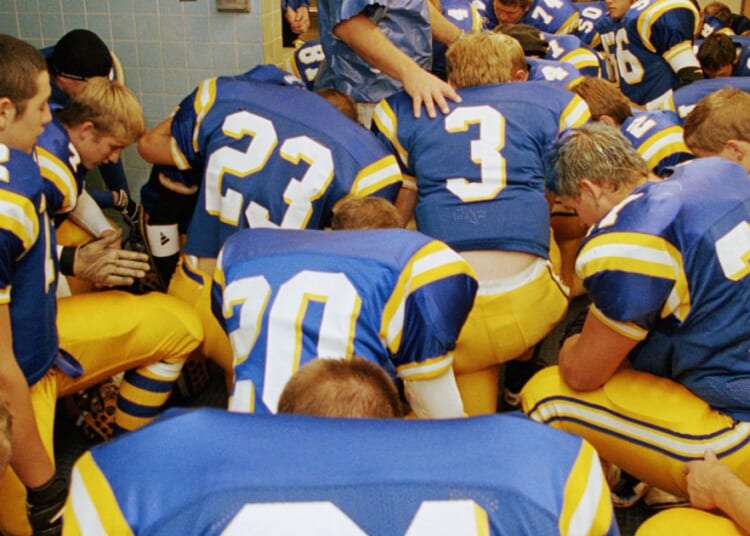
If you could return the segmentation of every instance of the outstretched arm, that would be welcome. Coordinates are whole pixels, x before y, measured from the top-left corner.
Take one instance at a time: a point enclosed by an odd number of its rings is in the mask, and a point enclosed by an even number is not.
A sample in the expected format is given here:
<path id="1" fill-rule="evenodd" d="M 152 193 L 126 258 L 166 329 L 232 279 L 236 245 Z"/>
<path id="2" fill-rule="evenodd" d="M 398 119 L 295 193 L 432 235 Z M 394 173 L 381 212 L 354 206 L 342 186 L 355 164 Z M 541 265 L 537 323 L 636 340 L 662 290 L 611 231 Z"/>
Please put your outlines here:
<path id="1" fill-rule="evenodd" d="M 414 117 L 420 117 L 423 104 L 430 118 L 436 117 L 436 105 L 444 114 L 449 111 L 446 98 L 458 103 L 461 99 L 451 86 L 423 69 L 390 41 L 371 20 L 363 14 L 359 14 L 336 25 L 333 31 L 334 35 L 346 43 L 369 64 L 402 83 L 406 92 L 412 97 Z"/>

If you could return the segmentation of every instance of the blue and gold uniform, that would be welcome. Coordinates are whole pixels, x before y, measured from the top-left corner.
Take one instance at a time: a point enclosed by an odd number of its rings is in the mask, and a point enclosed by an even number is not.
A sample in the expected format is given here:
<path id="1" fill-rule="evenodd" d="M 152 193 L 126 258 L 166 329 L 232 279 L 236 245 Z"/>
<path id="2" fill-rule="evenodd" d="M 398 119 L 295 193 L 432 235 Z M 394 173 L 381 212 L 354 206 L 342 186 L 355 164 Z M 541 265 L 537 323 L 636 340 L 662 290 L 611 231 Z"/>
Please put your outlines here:
<path id="1" fill-rule="evenodd" d="M 446 0 L 441 2 L 443 16 L 466 33 L 481 31 L 484 26 L 483 18 L 472 0 Z M 433 50 L 432 71 L 434 74 L 442 79 L 446 79 L 446 65 L 445 54 L 447 49 L 446 45 L 434 39 L 432 45 Z"/>
<path id="2" fill-rule="evenodd" d="M 260 229 L 240 232 L 226 242 L 217 265 L 212 300 L 214 312 L 223 323 L 234 349 L 235 387 L 229 407 L 237 411 L 275 413 L 279 396 L 288 379 L 301 365 L 317 357 L 346 357 L 357 355 L 379 364 L 396 379 L 419 380 L 435 378 L 451 368 L 455 342 L 474 301 L 476 282 L 468 263 L 442 243 L 415 232 L 398 229 L 355 231 L 299 231 Z"/>
<path id="3" fill-rule="evenodd" d="M 750 284 L 747 261 L 750 238 L 750 182 L 743 168 L 722 158 L 704 158 L 680 164 L 669 179 L 642 185 L 594 226 L 580 248 L 576 268 L 593 302 L 589 313 L 621 335 L 640 343 L 628 355 L 631 368 L 619 371 L 598 390 L 579 394 L 566 387 L 555 368 L 541 372 L 525 387 L 522 396 L 525 411 L 533 418 L 582 435 L 594 444 L 601 456 L 645 481 L 673 493 L 685 495 L 684 462 L 702 458 L 709 447 L 745 481 L 750 480 L 750 399 L 746 396 L 750 385 L 750 310 L 747 306 Z"/>
<path id="4" fill-rule="evenodd" d="M 699 63 L 692 49 L 693 36 L 697 33 L 699 20 L 698 11 L 690 0 L 639 0 L 631 6 L 621 20 L 616 21 L 609 15 L 600 19 L 596 26 L 600 34 L 604 52 L 615 69 L 621 91 L 634 102 L 654 109 L 670 90 L 678 86 L 677 72 L 684 68 L 700 68 Z"/>
<path id="5" fill-rule="evenodd" d="M 308 90 L 313 90 L 321 63 L 325 60 L 325 56 L 321 42 L 318 40 L 311 40 L 300 44 L 289 57 L 284 60 L 280 66 L 284 70 L 293 74 L 303 82 Z"/>
<path id="6" fill-rule="evenodd" d="M 170 282 L 169 292 L 196 306 L 205 327 L 203 354 L 216 360 L 228 374 L 232 372 L 230 343 L 210 311 L 210 274 L 198 267 L 190 258 L 215 258 L 226 239 L 240 229 L 257 227 L 310 228 L 321 229 L 329 225 L 335 204 L 350 197 L 381 196 L 393 201 L 401 186 L 402 177 L 396 161 L 370 133 L 344 116 L 325 100 L 311 92 L 253 80 L 250 76 L 213 78 L 203 81 L 194 92 L 183 100 L 172 119 L 171 127 L 173 160 L 181 170 L 194 169 L 193 178 L 202 174 L 196 205 L 188 229 L 183 251 L 186 256 Z"/>
<path id="7" fill-rule="evenodd" d="M 560 35 L 543 33 L 544 38 L 549 44 L 549 48 L 544 59 L 558 61 L 567 63 L 578 69 L 581 75 L 592 77 L 598 77 L 607 76 L 605 63 L 603 58 L 594 50 L 584 44 L 580 38 L 574 35 Z"/>
<path id="8" fill-rule="evenodd" d="M 746 92 L 750 91 L 750 77 L 733 77 L 735 76 L 698 80 L 680 88 L 669 94 L 667 98 L 660 108 L 676 112 L 680 119 L 683 121 L 699 101 L 704 97 L 721 89 L 728 88 L 735 88 Z"/>
<path id="9" fill-rule="evenodd" d="M 561 61 L 533 58 L 527 58 L 528 72 L 528 81 L 546 81 L 552 84 L 558 85 L 566 89 L 570 89 L 583 80 L 582 74 L 576 67 L 569 63 Z"/>
<path id="10" fill-rule="evenodd" d="M 647 163 L 650 169 L 660 176 L 664 176 L 670 168 L 680 163 L 693 158 L 693 154 L 686 145 L 684 141 L 684 133 L 679 117 L 672 111 L 646 111 L 638 112 L 626 119 L 621 127 L 621 131 Z"/>
<path id="11" fill-rule="evenodd" d="M 215 535 L 233 532 L 245 534 L 376 534 L 421 536 L 447 534 L 498 536 L 504 534 L 617 535 L 618 531 L 597 454 L 584 440 L 514 416 L 495 415 L 481 418 L 434 421 L 317 418 L 291 415 L 266 416 L 236 414 L 213 409 L 173 411 L 151 427 L 92 449 L 76 462 L 63 525 L 65 535 L 150 533 Z M 128 472 L 121 470 L 123 456 L 130 460 Z M 550 445 L 554 448 L 529 450 L 529 445 Z"/>
<path id="12" fill-rule="evenodd" d="M 84 178 L 87 170 L 80 163 L 80 157 L 76 149 L 71 142 L 66 130 L 57 118 L 53 116 L 53 120 L 46 127 L 38 139 L 37 146 L 35 150 L 41 173 L 45 181 L 45 194 L 50 215 L 53 216 L 67 213 L 73 210 L 77 203 L 78 197 L 84 186 Z"/>
<path id="13" fill-rule="evenodd" d="M 333 35 L 333 29 L 340 23 L 362 13 L 400 50 L 425 70 L 430 71 L 432 59 L 432 39 L 428 5 L 427 0 L 390 0 L 386 3 L 373 3 L 367 0 L 321 0 L 318 4 L 318 21 L 321 40 L 326 60 L 320 67 L 315 88 L 336 88 L 357 101 L 375 103 L 403 88 L 400 82 L 373 68 L 354 50 Z"/>
<path id="14" fill-rule="evenodd" d="M 458 341 L 454 367 L 466 410 L 469 414 L 495 411 L 498 364 L 518 357 L 544 337 L 563 316 L 567 307 L 567 296 L 545 263 L 550 251 L 550 220 L 548 204 L 544 194 L 544 170 L 542 151 L 563 128 L 582 124 L 590 118 L 588 107 L 577 95 L 547 82 L 523 82 L 460 88 L 461 104 L 450 103 L 450 112 L 436 120 L 413 117 L 410 98 L 404 92 L 379 103 L 373 120 L 379 136 L 398 157 L 406 175 L 414 177 L 418 196 L 415 212 L 417 227 L 421 232 L 442 240 L 459 252 L 471 251 L 520 252 L 536 257 L 538 261 L 513 280 L 481 281 L 476 302 Z M 496 378 L 481 382 L 483 386 L 469 385 L 469 378 L 485 374 Z M 503 345 L 494 344 L 493 340 L 503 340 Z"/>
<path id="15" fill-rule="evenodd" d="M 544 32 L 556 34 L 566 34 L 573 33 L 577 30 L 579 21 L 579 12 L 569 0 L 533 0 L 529 8 L 519 22 L 533 26 Z"/>
<path id="16" fill-rule="evenodd" d="M 576 33 L 581 39 L 585 43 L 592 47 L 599 47 L 601 43 L 600 36 L 596 28 L 597 21 L 606 15 L 608 11 L 605 0 L 588 2 L 575 2 L 574 6 L 579 12 L 579 23 Z"/>

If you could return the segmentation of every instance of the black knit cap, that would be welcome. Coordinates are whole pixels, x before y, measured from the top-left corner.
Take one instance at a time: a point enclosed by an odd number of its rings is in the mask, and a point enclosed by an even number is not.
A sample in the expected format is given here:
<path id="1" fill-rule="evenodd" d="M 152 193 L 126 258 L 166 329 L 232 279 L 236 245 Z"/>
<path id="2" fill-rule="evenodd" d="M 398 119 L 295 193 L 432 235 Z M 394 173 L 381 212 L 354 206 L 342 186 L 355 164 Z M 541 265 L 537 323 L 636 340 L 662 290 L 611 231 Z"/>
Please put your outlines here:
<path id="1" fill-rule="evenodd" d="M 49 65 L 52 73 L 60 76 L 77 80 L 84 80 L 96 76 L 108 76 L 113 66 L 112 57 L 106 44 L 94 33 L 85 29 L 75 29 L 64 35 L 57 43 L 49 59 Z"/>
<path id="2" fill-rule="evenodd" d="M 502 24 L 496 27 L 494 31 L 502 33 L 514 38 L 520 42 L 526 56 L 535 56 L 544 57 L 549 47 L 548 43 L 542 35 L 540 30 L 530 25 L 522 24 Z"/>

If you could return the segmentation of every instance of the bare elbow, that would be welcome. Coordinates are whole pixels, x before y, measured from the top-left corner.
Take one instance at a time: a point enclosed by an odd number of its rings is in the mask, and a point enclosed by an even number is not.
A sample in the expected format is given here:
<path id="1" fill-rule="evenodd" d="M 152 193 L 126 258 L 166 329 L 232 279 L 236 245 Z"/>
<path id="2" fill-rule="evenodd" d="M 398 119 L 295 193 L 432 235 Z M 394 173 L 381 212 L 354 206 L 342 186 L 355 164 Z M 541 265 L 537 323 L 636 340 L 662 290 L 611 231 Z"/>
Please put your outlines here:
<path id="1" fill-rule="evenodd" d="M 595 390 L 599 388 L 604 384 L 604 380 L 593 374 L 590 370 L 586 370 L 582 367 L 570 362 L 570 360 L 560 362 L 559 370 L 562 378 L 566 385 L 575 391 L 582 392 L 586 392 Z"/>

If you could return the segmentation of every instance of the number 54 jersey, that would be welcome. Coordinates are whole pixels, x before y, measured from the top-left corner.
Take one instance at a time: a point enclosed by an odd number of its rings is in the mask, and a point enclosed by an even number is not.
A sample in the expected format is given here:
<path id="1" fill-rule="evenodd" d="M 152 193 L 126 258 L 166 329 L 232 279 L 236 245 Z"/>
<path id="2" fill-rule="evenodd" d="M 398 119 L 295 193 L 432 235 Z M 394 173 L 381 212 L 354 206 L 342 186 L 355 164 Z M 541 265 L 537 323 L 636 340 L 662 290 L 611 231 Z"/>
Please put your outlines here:
<path id="1" fill-rule="evenodd" d="M 439 376 L 451 367 L 454 344 L 473 303 L 477 285 L 470 267 L 460 256 L 442 243 L 415 232 L 398 229 L 354 231 L 301 231 L 263 229 L 242 231 L 228 240 L 218 259 L 212 292 L 213 310 L 229 336 L 234 354 L 235 385 L 230 405 L 236 411 L 275 413 L 279 396 L 288 379 L 301 365 L 317 357 L 339 358 L 359 355 L 382 366 L 396 379 L 417 380 Z"/>
<path id="2" fill-rule="evenodd" d="M 582 439 L 513 414 L 450 420 L 338 419 L 291 415 L 268 416 L 239 414 L 213 409 L 171 410 L 152 425 L 91 449 L 76 462 L 64 518 L 64 534 L 239 535 L 297 534 L 311 536 L 554 535 L 618 535 L 607 486 L 595 450 Z"/>
<path id="3" fill-rule="evenodd" d="M 396 162 L 369 132 L 347 118 L 321 97 L 306 91 L 258 81 L 246 76 L 207 79 L 183 101 L 173 116 L 171 126 L 173 159 L 178 168 L 203 170 L 202 183 L 184 248 L 185 254 L 214 258 L 226 238 L 239 229 L 250 227 L 323 228 L 329 224 L 334 203 L 349 196 L 379 195 L 393 201 L 400 188 L 401 176 Z"/>

